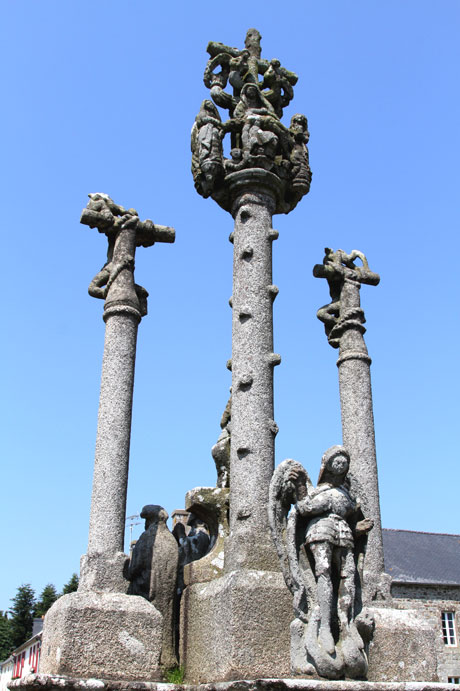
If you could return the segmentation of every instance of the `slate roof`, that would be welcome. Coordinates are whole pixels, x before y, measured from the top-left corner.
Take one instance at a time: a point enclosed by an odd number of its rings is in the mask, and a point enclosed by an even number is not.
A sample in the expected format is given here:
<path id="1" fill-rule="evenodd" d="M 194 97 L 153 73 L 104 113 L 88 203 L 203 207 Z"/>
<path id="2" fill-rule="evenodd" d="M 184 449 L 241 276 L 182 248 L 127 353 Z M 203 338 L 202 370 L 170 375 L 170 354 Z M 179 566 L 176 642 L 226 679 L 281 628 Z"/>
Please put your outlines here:
<path id="1" fill-rule="evenodd" d="M 385 565 L 386 572 L 392 576 L 394 581 L 408 583 L 428 584 L 460 585 L 460 535 L 441 534 L 392 529 L 382 529 Z"/>

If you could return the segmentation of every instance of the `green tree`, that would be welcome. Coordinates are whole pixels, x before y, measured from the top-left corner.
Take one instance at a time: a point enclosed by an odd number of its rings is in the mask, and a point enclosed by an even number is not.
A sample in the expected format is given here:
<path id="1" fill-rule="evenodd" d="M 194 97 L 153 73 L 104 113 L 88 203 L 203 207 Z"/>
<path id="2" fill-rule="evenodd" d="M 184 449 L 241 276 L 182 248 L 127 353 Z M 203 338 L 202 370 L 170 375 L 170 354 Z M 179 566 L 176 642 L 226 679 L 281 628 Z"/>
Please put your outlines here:
<path id="1" fill-rule="evenodd" d="M 0 610 L 0 661 L 4 661 L 8 657 L 11 652 L 13 648 L 11 629 L 11 625 L 6 613 Z"/>
<path id="2" fill-rule="evenodd" d="M 59 596 L 54 585 L 49 582 L 44 588 L 39 598 L 36 603 L 34 614 L 35 617 L 40 617 L 44 616 L 53 603 L 57 600 Z"/>
<path id="3" fill-rule="evenodd" d="M 30 584 L 23 584 L 18 589 L 14 598 L 12 598 L 13 605 L 10 610 L 11 617 L 10 622 L 13 648 L 17 647 L 26 641 L 32 634 L 35 605 L 35 594 Z"/>
<path id="4" fill-rule="evenodd" d="M 77 574 L 73 573 L 69 581 L 63 587 L 62 593 L 63 595 L 78 591 L 79 578 Z"/>

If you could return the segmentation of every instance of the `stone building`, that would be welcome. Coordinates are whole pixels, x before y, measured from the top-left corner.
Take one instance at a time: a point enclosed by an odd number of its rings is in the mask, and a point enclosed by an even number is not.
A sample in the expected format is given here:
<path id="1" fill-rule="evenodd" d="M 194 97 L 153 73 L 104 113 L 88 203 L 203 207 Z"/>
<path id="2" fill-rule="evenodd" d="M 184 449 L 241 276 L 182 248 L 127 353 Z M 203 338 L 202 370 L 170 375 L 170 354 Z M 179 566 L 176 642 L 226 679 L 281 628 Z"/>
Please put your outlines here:
<path id="1" fill-rule="evenodd" d="M 407 608 L 423 610 L 437 622 L 439 635 L 438 642 L 438 673 L 440 681 L 460 684 L 460 656 L 459 637 L 460 615 L 460 535 L 455 535 L 384 529 L 383 534 L 385 565 L 386 572 L 393 578 L 392 593 L 395 600 L 394 606 L 403 609 Z"/>

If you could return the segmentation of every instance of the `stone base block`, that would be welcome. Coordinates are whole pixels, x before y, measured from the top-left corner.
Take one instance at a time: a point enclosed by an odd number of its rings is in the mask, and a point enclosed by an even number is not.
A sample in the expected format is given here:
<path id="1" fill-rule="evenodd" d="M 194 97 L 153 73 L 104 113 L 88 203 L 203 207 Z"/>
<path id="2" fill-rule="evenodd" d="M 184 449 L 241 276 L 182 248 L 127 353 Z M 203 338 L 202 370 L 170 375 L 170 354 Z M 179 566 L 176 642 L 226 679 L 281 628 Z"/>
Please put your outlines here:
<path id="1" fill-rule="evenodd" d="M 144 598 L 116 593 L 75 592 L 59 598 L 47 613 L 44 624 L 40 665 L 40 672 L 50 675 L 68 675 L 74 677 L 116 679 L 132 681 L 139 680 L 159 680 L 161 676 L 159 666 L 162 638 L 162 615 Z"/>
<path id="2" fill-rule="evenodd" d="M 437 665 L 438 631 L 440 627 L 439 622 L 427 613 L 409 609 L 401 609 L 369 607 L 369 611 L 375 616 L 375 629 L 373 638 L 369 646 L 369 660 L 368 677 L 369 681 L 388 682 L 438 682 Z"/>
<path id="3" fill-rule="evenodd" d="M 179 685 L 160 683 L 139 682 L 131 683 L 93 679 L 85 680 L 73 678 L 52 676 L 41 674 L 34 674 L 10 683 L 9 688 L 16 691 L 455 691 L 456 686 L 452 684 L 405 682 L 385 683 L 378 683 L 362 681 L 337 681 L 271 678 L 265 679 L 243 680 L 197 685 Z"/>
<path id="4" fill-rule="evenodd" d="M 194 584 L 185 588 L 181 604 L 180 661 L 185 669 L 186 681 L 195 683 L 224 680 L 273 676 L 290 676 L 290 623 L 292 619 L 292 598 L 281 574 L 270 571 L 243 570 L 232 572 L 211 582 Z"/>

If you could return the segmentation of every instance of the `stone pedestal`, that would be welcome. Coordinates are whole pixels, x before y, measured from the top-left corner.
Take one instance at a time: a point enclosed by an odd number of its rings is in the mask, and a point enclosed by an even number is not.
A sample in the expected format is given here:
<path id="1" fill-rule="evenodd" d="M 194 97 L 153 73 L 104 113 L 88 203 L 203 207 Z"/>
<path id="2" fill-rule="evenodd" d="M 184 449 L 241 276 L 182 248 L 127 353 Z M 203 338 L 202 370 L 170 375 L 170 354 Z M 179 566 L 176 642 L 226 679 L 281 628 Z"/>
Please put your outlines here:
<path id="1" fill-rule="evenodd" d="M 389 607 L 369 607 L 375 619 L 375 629 L 373 638 L 369 646 L 368 654 L 369 658 L 368 679 L 374 682 L 423 682 L 430 683 L 438 681 L 437 658 L 437 644 L 439 621 L 434 617 L 429 617 L 426 612 L 414 610 L 402 610 Z"/>
<path id="2" fill-rule="evenodd" d="M 239 570 L 207 583 L 195 584 L 186 588 L 182 597 L 180 637 L 180 660 L 186 671 L 186 682 L 199 683 L 243 678 L 254 679 L 263 676 L 290 676 L 290 641 L 289 628 L 292 617 L 292 599 L 281 574 L 267 571 Z"/>
<path id="3" fill-rule="evenodd" d="M 114 593 L 77 592 L 60 597 L 46 615 L 44 624 L 40 665 L 40 673 L 77 676 L 83 678 L 110 678 L 128 680 L 160 680 L 159 666 L 162 632 L 162 615 L 143 598 Z"/>
<path id="4" fill-rule="evenodd" d="M 277 677 L 267 678 L 259 678 L 252 680 L 241 680 L 195 685 L 182 685 L 145 682 L 128 683 L 124 682 L 103 680 L 98 678 L 85 681 L 69 677 L 53 676 L 47 676 L 40 674 L 32 674 L 9 684 L 9 688 L 13 690 L 30 691 L 205 691 L 455 691 L 456 686 L 452 684 L 429 682 L 378 682 L 356 681 L 334 681 Z"/>

